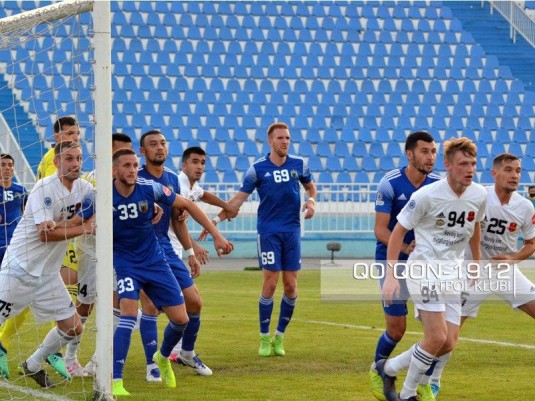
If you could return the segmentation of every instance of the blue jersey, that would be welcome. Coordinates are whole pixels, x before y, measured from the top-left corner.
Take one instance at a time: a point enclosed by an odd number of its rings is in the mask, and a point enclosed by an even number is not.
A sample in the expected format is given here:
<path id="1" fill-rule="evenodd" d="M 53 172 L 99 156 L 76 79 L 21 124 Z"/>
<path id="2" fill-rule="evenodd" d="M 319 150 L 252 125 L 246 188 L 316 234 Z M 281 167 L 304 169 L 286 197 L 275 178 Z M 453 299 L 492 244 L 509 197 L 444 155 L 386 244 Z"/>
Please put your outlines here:
<path id="1" fill-rule="evenodd" d="M 0 187 L 0 248 L 4 247 L 8 245 L 13 235 L 15 229 L 22 216 L 23 211 L 23 207 L 26 201 L 27 195 L 26 189 L 22 186 L 13 182 L 9 188 Z"/>
<path id="2" fill-rule="evenodd" d="M 258 212 L 257 230 L 259 234 L 282 232 L 300 232 L 300 210 L 301 206 L 300 189 L 300 183 L 306 184 L 312 181 L 310 172 L 302 157 L 288 155 L 283 165 L 277 166 L 270 161 L 269 154 L 254 162 L 247 171 L 240 191 L 251 194 L 256 187 L 260 201 Z"/>
<path id="3" fill-rule="evenodd" d="M 113 186 L 113 236 L 114 266 L 117 271 L 126 267 L 146 267 L 163 263 L 167 264 L 164 254 L 158 242 L 151 220 L 154 214 L 154 203 L 165 205 L 171 205 L 177 197 L 175 193 L 158 183 L 138 177 L 133 193 L 124 198 Z"/>
<path id="4" fill-rule="evenodd" d="M 138 176 L 159 183 L 176 193 L 180 193 L 180 188 L 177 174 L 165 167 L 162 176 L 158 178 L 149 173 L 144 164 L 138 171 Z M 173 206 L 158 202 L 158 203 L 162 208 L 164 213 L 161 220 L 153 227 L 160 242 L 170 242 L 168 234 L 172 212 L 172 207 Z"/>
<path id="5" fill-rule="evenodd" d="M 375 211 L 390 214 L 390 219 L 388 225 L 388 229 L 392 232 L 397 222 L 397 216 L 409 200 L 412 194 L 419 189 L 412 184 L 406 175 L 405 171 L 406 167 L 402 167 L 388 172 L 380 181 L 376 198 Z M 375 259 L 379 261 L 386 259 L 387 246 L 381 242 L 377 240 Z M 420 188 L 426 185 L 441 179 L 439 175 L 431 173 L 425 179 Z M 414 241 L 414 233 L 411 229 L 406 235 L 404 239 L 405 244 Z M 400 252 L 399 260 L 407 260 L 408 255 Z"/>

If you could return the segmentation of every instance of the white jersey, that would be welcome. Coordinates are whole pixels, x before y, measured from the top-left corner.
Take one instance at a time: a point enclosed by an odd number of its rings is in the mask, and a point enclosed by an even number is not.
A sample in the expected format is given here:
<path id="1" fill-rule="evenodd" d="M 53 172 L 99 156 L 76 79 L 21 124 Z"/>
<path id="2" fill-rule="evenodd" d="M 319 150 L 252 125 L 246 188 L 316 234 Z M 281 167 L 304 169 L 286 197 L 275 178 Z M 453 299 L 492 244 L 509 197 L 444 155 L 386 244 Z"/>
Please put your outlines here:
<path id="1" fill-rule="evenodd" d="M 83 200 L 91 196 L 93 188 L 87 181 L 80 179 L 74 180 L 71 192 L 59 180 L 57 173 L 37 181 L 29 196 L 22 219 L 15 230 L 12 240 L 6 251 L 2 264 L 2 270 L 12 267 L 17 267 L 21 268 L 34 277 L 38 277 L 44 274 L 56 273 L 60 270 L 69 240 L 44 242 L 40 238 L 36 226 L 45 221 L 59 221 L 72 218 L 81 209 Z"/>
<path id="2" fill-rule="evenodd" d="M 507 204 L 502 205 L 496 193 L 494 185 L 486 187 L 487 193 L 487 205 L 485 221 L 482 224 L 481 247 L 481 256 L 482 260 L 487 260 L 491 257 L 500 254 L 509 254 L 517 252 L 518 248 L 518 241 L 521 233 L 524 240 L 529 240 L 535 238 L 534 209 L 532 202 L 515 192 L 512 194 L 511 198 Z"/>
<path id="3" fill-rule="evenodd" d="M 196 181 L 191 187 L 188 176 L 183 172 L 178 173 L 178 178 L 180 189 L 180 195 L 192 201 L 196 202 L 200 200 L 204 195 L 204 191 L 200 185 Z M 174 250 L 181 259 L 182 257 L 182 252 L 183 248 L 175 234 L 172 228 L 170 226 L 169 233 L 169 237 Z"/>
<path id="4" fill-rule="evenodd" d="M 409 256 L 408 262 L 409 266 L 411 261 L 440 262 L 446 273 L 451 273 L 464 258 L 464 253 L 466 246 L 474 231 L 475 223 L 483 221 L 485 214 L 486 192 L 483 186 L 473 183 L 459 196 L 451 189 L 446 177 L 436 182 L 423 187 L 412 195 L 410 200 L 398 215 L 397 220 L 404 227 L 409 230 L 414 229 L 416 246 Z"/>
<path id="5" fill-rule="evenodd" d="M 77 251 L 79 250 L 83 252 L 92 257 L 96 257 L 96 239 L 94 235 L 90 234 L 86 234 L 75 238 L 75 247 Z M 92 170 L 81 177 L 90 183 L 94 187 L 96 184 L 96 170 Z"/>

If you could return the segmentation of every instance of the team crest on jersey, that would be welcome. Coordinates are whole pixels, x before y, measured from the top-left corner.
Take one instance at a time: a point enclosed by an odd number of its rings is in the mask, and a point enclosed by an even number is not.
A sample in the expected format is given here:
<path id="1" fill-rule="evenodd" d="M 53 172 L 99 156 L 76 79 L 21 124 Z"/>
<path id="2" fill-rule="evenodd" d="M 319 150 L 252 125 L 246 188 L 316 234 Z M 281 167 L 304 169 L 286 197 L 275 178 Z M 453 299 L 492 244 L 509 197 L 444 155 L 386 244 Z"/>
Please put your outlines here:
<path id="1" fill-rule="evenodd" d="M 408 209 L 414 209 L 416 206 L 416 202 L 413 200 L 411 200 L 408 204 Z"/>
<path id="2" fill-rule="evenodd" d="M 298 177 L 298 172 L 294 169 L 292 170 L 291 170 L 290 174 L 292 178 L 297 179 Z"/>
<path id="3" fill-rule="evenodd" d="M 376 206 L 383 206 L 384 204 L 383 197 L 382 199 L 382 194 L 378 193 L 380 194 L 377 194 L 376 202 Z"/>
<path id="4" fill-rule="evenodd" d="M 148 204 L 149 203 L 145 200 L 138 202 L 139 210 L 143 213 L 147 213 L 149 209 Z"/>
<path id="5" fill-rule="evenodd" d="M 45 207 L 49 208 L 52 204 L 52 199 L 49 197 L 45 197 L 44 199 L 44 203 Z"/>
<path id="6" fill-rule="evenodd" d="M 164 186 L 161 187 L 163 187 L 163 191 L 165 195 L 170 196 L 172 192 L 170 189 Z"/>
<path id="7" fill-rule="evenodd" d="M 436 224 L 438 227 L 442 227 L 445 223 L 445 216 L 441 211 L 436 217 Z"/>
<path id="8" fill-rule="evenodd" d="M 174 186 L 171 184 L 167 185 L 166 187 L 173 192 L 175 191 Z"/>
<path id="9" fill-rule="evenodd" d="M 470 211 L 467 216 L 467 220 L 468 222 L 472 222 L 475 218 L 475 213 L 474 211 Z"/>
<path id="10" fill-rule="evenodd" d="M 511 232 L 515 232 L 517 228 L 517 223 L 513 222 L 511 222 L 508 228 L 508 231 Z"/>

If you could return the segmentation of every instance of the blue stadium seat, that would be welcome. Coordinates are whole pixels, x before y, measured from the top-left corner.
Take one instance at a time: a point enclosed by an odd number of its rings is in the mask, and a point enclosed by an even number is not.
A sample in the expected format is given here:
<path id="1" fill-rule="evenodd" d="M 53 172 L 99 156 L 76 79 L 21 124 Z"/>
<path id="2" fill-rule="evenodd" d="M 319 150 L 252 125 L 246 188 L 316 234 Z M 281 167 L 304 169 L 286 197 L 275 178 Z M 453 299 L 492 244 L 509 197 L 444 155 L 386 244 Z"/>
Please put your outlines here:
<path id="1" fill-rule="evenodd" d="M 326 165 L 326 169 L 332 172 L 338 172 L 342 171 L 342 167 L 340 163 L 340 158 L 337 156 L 332 155 L 328 157 L 327 158 Z"/>
<path id="2" fill-rule="evenodd" d="M 368 172 L 375 172 L 377 169 L 377 165 L 376 158 L 369 155 L 367 155 L 363 157 L 361 167 L 362 170 Z"/>
<path id="3" fill-rule="evenodd" d="M 321 157 L 327 157 L 332 155 L 329 144 L 327 142 L 321 141 L 317 143 L 316 154 Z"/>
<path id="4" fill-rule="evenodd" d="M 343 164 L 342 169 L 345 171 L 355 171 L 359 170 L 357 163 L 356 158 L 348 155 L 349 156 L 344 157 L 342 162 Z"/>

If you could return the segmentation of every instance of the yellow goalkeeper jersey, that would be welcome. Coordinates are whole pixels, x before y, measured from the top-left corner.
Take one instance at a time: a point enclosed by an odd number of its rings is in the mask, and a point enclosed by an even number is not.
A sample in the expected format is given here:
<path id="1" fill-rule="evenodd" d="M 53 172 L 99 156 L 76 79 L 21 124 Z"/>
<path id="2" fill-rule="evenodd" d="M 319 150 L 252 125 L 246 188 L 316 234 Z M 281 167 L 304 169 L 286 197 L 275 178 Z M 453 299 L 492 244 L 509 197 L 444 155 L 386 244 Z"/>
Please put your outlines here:
<path id="1" fill-rule="evenodd" d="M 54 164 L 54 148 L 50 148 L 47 152 L 43 157 L 41 161 L 38 166 L 37 173 L 37 180 L 53 175 L 57 170 Z"/>

